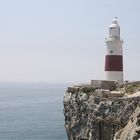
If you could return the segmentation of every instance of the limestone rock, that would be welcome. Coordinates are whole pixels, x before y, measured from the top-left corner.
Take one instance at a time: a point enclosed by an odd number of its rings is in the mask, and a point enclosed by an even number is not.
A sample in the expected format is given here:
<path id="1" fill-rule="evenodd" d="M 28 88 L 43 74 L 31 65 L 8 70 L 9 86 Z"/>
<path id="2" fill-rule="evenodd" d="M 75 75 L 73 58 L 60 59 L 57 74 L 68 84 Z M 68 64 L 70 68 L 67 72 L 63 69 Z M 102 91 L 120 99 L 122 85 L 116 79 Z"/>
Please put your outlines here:
<path id="1" fill-rule="evenodd" d="M 65 126 L 67 135 L 69 140 L 136 140 L 140 139 L 140 94 L 135 94 L 135 96 L 126 96 L 124 92 L 123 94 L 124 96 L 120 96 L 121 92 L 111 92 L 107 91 L 105 92 L 107 96 L 101 96 L 102 94 L 97 95 L 99 94 L 98 93 L 105 90 L 99 90 L 99 92 L 91 85 L 92 86 L 84 86 L 69 88 L 64 96 L 64 106 Z M 118 90 L 122 91 L 122 87 Z M 137 90 L 133 88 L 133 91 L 134 89 L 137 93 Z M 128 86 L 130 91 L 130 86 L 126 85 Z M 113 94 L 110 93 L 116 93 L 112 96 Z"/>

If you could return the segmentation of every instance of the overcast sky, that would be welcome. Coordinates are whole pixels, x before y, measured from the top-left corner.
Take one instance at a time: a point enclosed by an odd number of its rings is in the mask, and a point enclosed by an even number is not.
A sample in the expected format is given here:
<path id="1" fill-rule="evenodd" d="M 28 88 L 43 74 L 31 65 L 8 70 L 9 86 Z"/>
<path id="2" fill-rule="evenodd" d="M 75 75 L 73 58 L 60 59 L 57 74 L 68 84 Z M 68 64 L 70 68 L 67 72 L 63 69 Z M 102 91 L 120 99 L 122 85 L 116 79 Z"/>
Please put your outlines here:
<path id="1" fill-rule="evenodd" d="M 105 39 L 108 35 L 108 27 L 111 23 L 113 18 L 117 16 L 121 29 L 121 36 L 124 41 L 124 75 L 126 80 L 140 80 L 139 71 L 140 73 L 140 15 L 139 17 L 140 9 L 140 0 L 1 0 L 0 3 L 0 82 L 49 82 L 53 83 L 70 82 L 87 82 L 93 79 L 104 79 L 104 71 Z"/>

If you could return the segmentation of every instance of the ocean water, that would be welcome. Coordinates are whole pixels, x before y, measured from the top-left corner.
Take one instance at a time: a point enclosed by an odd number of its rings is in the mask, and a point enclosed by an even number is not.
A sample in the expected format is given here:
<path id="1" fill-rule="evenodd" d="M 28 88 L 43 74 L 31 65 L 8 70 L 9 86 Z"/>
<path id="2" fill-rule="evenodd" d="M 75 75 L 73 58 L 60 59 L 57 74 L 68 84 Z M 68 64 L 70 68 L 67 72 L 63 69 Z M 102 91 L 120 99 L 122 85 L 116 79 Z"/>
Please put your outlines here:
<path id="1" fill-rule="evenodd" d="M 65 140 L 67 139 L 65 130 L 64 126 L 63 105 L 63 95 L 66 89 L 66 85 L 49 85 L 43 86 L 27 85 L 21 86 L 23 85 L 7 85 L 9 86 L 4 85 L 0 85 L 0 140 Z"/>

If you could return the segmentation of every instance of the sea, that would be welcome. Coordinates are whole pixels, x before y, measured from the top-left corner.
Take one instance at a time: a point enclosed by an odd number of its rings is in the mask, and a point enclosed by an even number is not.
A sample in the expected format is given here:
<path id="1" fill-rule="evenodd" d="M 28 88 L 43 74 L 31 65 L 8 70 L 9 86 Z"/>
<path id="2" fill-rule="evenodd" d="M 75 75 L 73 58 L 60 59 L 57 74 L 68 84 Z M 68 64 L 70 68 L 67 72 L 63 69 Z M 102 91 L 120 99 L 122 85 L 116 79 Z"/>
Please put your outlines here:
<path id="1" fill-rule="evenodd" d="M 7 83 L 9 84 L 4 83 L 0 83 L 0 140 L 67 140 L 66 132 L 64 126 L 63 104 L 63 96 L 66 90 L 67 86 L 66 84 L 51 84 L 37 83 L 29 84 L 21 83 L 23 84 L 13 83 L 15 84 Z"/>

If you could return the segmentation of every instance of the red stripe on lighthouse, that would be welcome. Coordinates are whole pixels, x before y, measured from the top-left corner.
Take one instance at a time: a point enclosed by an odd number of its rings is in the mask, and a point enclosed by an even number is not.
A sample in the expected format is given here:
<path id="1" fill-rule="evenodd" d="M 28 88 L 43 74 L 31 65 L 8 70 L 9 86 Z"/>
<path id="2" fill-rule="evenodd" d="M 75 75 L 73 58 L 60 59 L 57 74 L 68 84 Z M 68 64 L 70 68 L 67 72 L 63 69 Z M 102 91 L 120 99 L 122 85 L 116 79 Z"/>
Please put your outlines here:
<path id="1" fill-rule="evenodd" d="M 105 71 L 123 71 L 123 57 L 120 55 L 106 55 L 105 62 Z"/>

